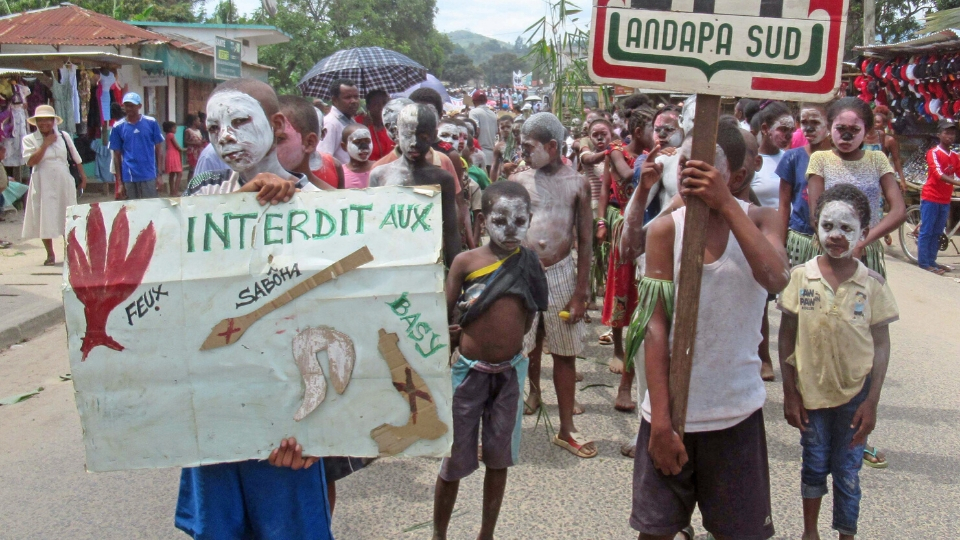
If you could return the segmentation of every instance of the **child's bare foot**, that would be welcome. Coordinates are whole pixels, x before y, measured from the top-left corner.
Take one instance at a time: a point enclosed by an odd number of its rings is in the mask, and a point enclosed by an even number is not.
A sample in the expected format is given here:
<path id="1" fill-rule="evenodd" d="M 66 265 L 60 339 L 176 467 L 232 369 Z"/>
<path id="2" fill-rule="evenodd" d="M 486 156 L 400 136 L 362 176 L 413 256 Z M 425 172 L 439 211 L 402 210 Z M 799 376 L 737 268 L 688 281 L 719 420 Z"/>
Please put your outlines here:
<path id="1" fill-rule="evenodd" d="M 632 443 L 627 443 L 620 446 L 620 453 L 624 456 L 632 459 L 636 457 L 635 456 L 636 445 Z"/>
<path id="2" fill-rule="evenodd" d="M 624 363 L 622 359 L 615 357 L 611 359 L 608 365 L 610 371 L 615 374 L 622 374 L 624 369 Z"/>
<path id="3" fill-rule="evenodd" d="M 581 382 L 584 380 L 584 376 L 583 373 L 579 372 L 576 372 L 576 382 Z"/>
<path id="4" fill-rule="evenodd" d="M 524 401 L 524 415 L 531 415 L 536 414 L 539 409 L 541 405 L 541 398 L 539 393 L 534 392 L 530 392 L 527 397 Z"/>
<path id="5" fill-rule="evenodd" d="M 818 531 L 813 531 L 811 532 L 804 532 L 801 538 L 801 540 L 820 540 L 820 537 Z"/>
<path id="6" fill-rule="evenodd" d="M 572 413 L 574 415 L 582 415 L 585 411 L 583 405 L 576 401 L 575 401 Z"/>
<path id="7" fill-rule="evenodd" d="M 632 399 L 632 393 L 630 388 L 619 387 L 618 394 L 614 406 L 615 410 L 623 412 L 632 412 L 636 410 L 636 403 Z"/>

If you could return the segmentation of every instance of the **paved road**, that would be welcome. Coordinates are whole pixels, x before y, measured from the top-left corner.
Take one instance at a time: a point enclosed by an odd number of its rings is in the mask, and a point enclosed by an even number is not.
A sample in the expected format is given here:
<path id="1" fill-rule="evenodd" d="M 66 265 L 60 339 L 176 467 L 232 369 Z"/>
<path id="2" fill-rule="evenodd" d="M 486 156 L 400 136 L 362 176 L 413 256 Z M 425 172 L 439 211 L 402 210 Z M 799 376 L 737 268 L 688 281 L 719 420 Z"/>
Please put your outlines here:
<path id="1" fill-rule="evenodd" d="M 91 474 L 85 473 L 80 423 L 73 401 L 72 385 L 57 378 L 70 370 L 65 355 L 66 338 L 63 326 L 55 327 L 36 339 L 0 354 L 0 397 L 43 385 L 40 395 L 17 405 L 0 407 L 0 538 L 183 538 L 172 526 L 178 479 L 177 470 Z M 892 466 L 883 472 L 865 468 L 861 479 L 865 495 L 860 522 L 861 538 L 952 538 L 960 528 L 960 408 L 957 322 L 960 318 L 960 284 L 888 258 L 890 279 L 901 309 L 902 320 L 892 327 L 892 360 L 880 407 L 879 426 L 871 440 L 887 451 Z M 598 440 L 600 457 L 581 461 L 551 445 L 545 428 L 530 417 L 524 418 L 522 464 L 511 470 L 498 532 L 501 539 L 593 539 L 636 538 L 628 525 L 632 462 L 619 456 L 618 445 L 634 436 L 638 423 L 635 416 L 612 411 L 616 380 L 599 361 L 611 350 L 592 344 L 580 368 L 587 378 L 579 387 L 600 384 L 578 394 L 588 412 L 576 420 L 582 431 Z M 424 459 L 383 459 L 340 483 L 334 530 L 339 539 L 429 538 L 433 487 L 439 461 Z M 778 384 L 767 384 L 768 399 L 765 411 L 773 491 L 774 522 L 778 538 L 798 538 L 801 530 L 799 487 L 800 446 L 798 433 L 782 420 L 782 393 Z M 462 481 L 457 513 L 451 523 L 451 539 L 474 538 L 479 527 L 482 473 Z M 820 530 L 829 539 L 829 498 Z M 555 398 L 547 393 L 548 410 L 556 424 Z M 547 361 L 544 376 L 552 374 Z"/>

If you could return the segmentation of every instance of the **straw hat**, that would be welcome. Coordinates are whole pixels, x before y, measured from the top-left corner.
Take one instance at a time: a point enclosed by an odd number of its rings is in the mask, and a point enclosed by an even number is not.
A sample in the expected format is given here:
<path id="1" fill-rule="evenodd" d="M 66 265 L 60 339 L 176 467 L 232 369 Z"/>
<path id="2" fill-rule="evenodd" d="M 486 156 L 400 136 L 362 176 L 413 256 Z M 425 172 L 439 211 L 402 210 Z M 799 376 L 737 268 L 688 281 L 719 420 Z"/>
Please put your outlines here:
<path id="1" fill-rule="evenodd" d="M 30 125 L 37 126 L 36 119 L 41 118 L 55 118 L 58 125 L 63 123 L 63 119 L 56 115 L 54 108 L 49 105 L 40 105 L 36 108 L 34 116 L 27 119 L 27 121 Z"/>

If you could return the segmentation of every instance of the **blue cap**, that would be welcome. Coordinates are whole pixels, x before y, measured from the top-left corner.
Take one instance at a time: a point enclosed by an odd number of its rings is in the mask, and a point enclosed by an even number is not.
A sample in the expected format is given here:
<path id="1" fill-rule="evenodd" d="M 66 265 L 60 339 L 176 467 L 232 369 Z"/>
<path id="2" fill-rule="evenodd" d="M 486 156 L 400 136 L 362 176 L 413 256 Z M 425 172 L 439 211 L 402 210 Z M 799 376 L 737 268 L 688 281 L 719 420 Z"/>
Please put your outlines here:
<path id="1" fill-rule="evenodd" d="M 142 100 L 140 95 L 134 92 L 130 92 L 123 96 L 122 102 L 123 104 L 127 103 L 131 103 L 137 105 L 142 105 Z"/>

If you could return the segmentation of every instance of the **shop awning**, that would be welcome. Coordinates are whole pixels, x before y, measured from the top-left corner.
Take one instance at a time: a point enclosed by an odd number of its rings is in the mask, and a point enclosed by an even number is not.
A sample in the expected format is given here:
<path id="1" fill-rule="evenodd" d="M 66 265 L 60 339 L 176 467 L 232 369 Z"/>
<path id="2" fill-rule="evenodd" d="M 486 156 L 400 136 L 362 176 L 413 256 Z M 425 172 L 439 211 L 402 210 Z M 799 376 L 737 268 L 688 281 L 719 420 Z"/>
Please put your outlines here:
<path id="1" fill-rule="evenodd" d="M 942 53 L 960 50 L 960 30 L 947 29 L 918 38 L 892 44 L 884 44 L 854 47 L 854 50 L 862 53 L 866 56 L 873 56 L 888 57 L 922 55 L 928 53 Z"/>
<path id="2" fill-rule="evenodd" d="M 17 68 L 23 68 L 37 70 L 48 70 L 58 68 L 68 61 L 89 66 L 143 65 L 145 67 L 152 65 L 160 66 L 162 62 L 153 59 L 122 55 L 113 53 L 94 51 L 89 52 L 61 52 L 39 53 L 0 53 L 0 65 Z"/>
<path id="3" fill-rule="evenodd" d="M 193 80 L 215 83 L 220 81 L 214 78 L 213 69 L 214 60 L 212 54 L 204 54 L 203 52 L 190 50 L 188 45 L 177 42 L 171 44 L 153 45 L 142 45 L 140 49 L 141 56 L 152 59 L 161 64 L 167 75 Z M 245 77 L 251 77 L 266 78 L 251 72 L 244 72 Z M 244 66 L 252 65 L 266 69 L 272 69 L 267 66 L 261 66 L 244 62 Z M 151 71 L 150 66 L 144 66 L 144 70 Z"/>

